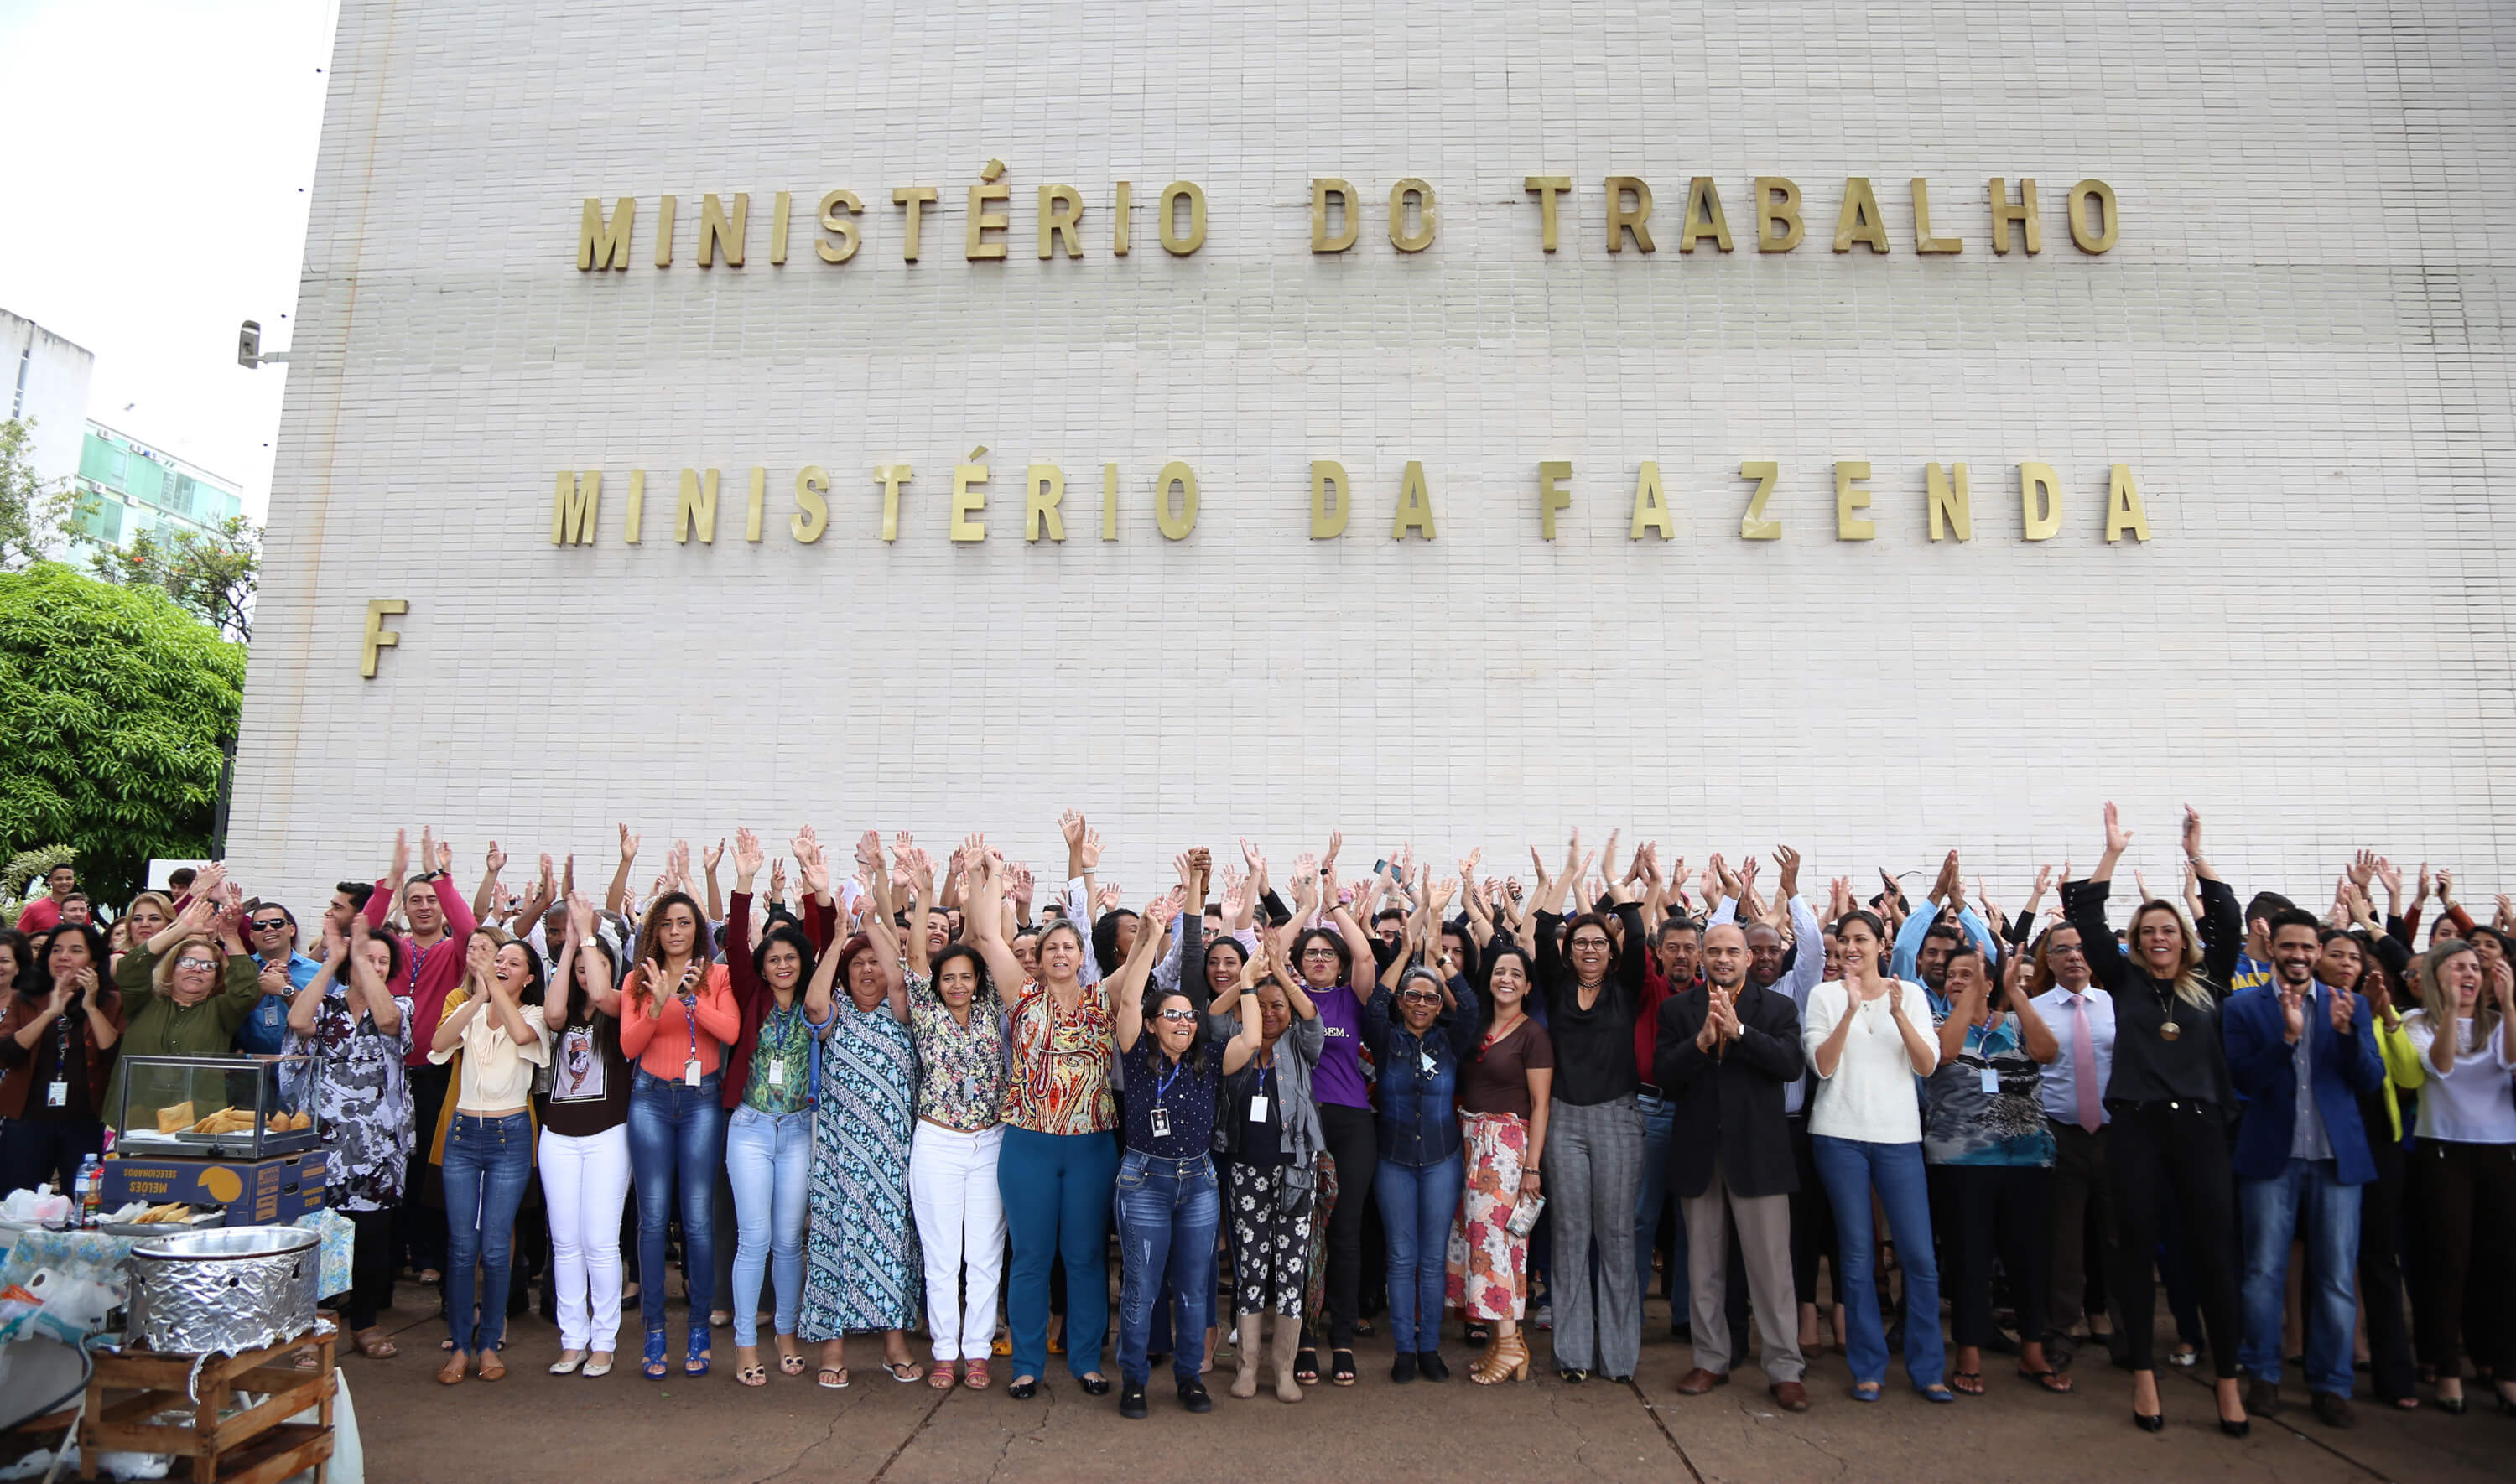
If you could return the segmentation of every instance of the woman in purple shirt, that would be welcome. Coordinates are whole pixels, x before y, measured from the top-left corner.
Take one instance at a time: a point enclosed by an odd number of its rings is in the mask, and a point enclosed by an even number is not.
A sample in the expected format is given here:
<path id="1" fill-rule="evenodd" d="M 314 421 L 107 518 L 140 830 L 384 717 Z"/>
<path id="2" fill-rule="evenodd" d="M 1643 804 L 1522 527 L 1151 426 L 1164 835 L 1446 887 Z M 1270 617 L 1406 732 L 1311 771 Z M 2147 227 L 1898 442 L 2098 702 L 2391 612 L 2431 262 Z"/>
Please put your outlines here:
<path id="1" fill-rule="evenodd" d="M 1357 1373 L 1352 1348 L 1359 1307 L 1363 1228 L 1376 1173 L 1378 1133 L 1361 1061 L 1363 1009 L 1367 997 L 1354 988 L 1359 974 L 1368 983 L 1374 964 L 1369 935 L 1352 913 L 1350 893 L 1340 891 L 1334 868 L 1342 833 L 1334 835 L 1315 874 L 1298 866 L 1292 886 L 1297 910 L 1283 930 L 1292 937 L 1288 957 L 1316 1007 L 1324 1037 L 1323 1051 L 1313 1073 L 1313 1089 L 1327 1156 L 1334 1164 L 1338 1196 L 1327 1216 L 1325 1239 L 1326 1294 L 1332 1382 L 1342 1386 L 1354 1384 Z M 1296 1360 L 1296 1379 L 1317 1381 L 1316 1351 L 1308 1343 Z M 1323 916 L 1335 928 L 1318 925 Z"/>

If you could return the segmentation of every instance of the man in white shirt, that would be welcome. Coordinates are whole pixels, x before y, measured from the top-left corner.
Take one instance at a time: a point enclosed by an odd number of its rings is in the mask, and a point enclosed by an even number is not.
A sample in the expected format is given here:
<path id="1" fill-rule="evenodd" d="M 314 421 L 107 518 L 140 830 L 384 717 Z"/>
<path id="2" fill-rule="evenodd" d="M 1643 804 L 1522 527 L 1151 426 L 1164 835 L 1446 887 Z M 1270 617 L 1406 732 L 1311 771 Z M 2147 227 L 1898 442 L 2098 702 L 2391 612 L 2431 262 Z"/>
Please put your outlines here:
<path id="1" fill-rule="evenodd" d="M 2078 930 L 2064 923 L 2048 928 L 2034 955 L 2035 981 L 2051 985 L 2031 1001 L 2059 1045 L 2056 1057 L 2041 1069 L 2038 1094 L 2057 1147 L 2050 1205 L 2051 1279 L 2045 1345 L 2056 1369 L 2067 1369 L 2073 1346 L 2072 1334 L 2084 1314 L 2092 1337 L 2115 1348 L 2114 1330 L 2102 1300 L 2102 1274 L 2110 1270 L 2114 1226 L 2105 1172 L 2105 1130 L 2110 1118 L 2103 1105 L 2117 1035 L 2112 996 L 2095 985 Z"/>

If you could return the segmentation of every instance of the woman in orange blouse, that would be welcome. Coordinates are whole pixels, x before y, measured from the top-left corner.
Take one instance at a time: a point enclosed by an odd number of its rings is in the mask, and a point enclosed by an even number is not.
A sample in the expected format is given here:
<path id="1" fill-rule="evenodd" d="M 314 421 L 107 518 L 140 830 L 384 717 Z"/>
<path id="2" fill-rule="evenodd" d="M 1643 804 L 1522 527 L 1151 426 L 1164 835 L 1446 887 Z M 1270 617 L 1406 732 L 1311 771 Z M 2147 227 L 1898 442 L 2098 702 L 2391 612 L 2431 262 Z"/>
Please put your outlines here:
<path id="1" fill-rule="evenodd" d="M 1062 1256 L 1068 1275 L 1067 1355 L 1069 1368 L 1086 1393 L 1100 1397 L 1111 1388 L 1098 1366 L 1108 1328 L 1106 1247 L 1118 1156 L 1110 1070 L 1115 1027 L 1110 985 L 1086 986 L 1076 977 L 1088 946 L 1074 925 L 1062 919 L 1048 926 L 1038 941 L 1039 976 L 1027 977 L 1004 938 L 999 913 L 972 914 L 965 928 L 997 983 L 1023 985 L 1009 1015 L 1010 1057 L 997 1174 L 1013 1254 L 1006 1284 L 1007 1317 L 1012 1336 L 1010 1397 L 1025 1400 L 1035 1394 L 1045 1365 L 1051 1259 Z M 1078 814 L 1068 816 L 1069 877 L 1085 876 L 1087 901 L 1095 890 L 1099 845 Z"/>
<path id="2" fill-rule="evenodd" d="M 665 1244 L 678 1178 L 692 1322 L 683 1371 L 693 1378 L 707 1374 L 711 1357 L 706 1319 L 714 1298 L 713 1190 L 723 1161 L 726 1115 L 721 1092 L 726 1044 L 739 1035 L 740 1023 L 726 966 L 712 965 L 700 950 L 701 917 L 695 901 L 678 890 L 655 899 L 642 924 L 636 966 L 622 990 L 621 1050 L 634 1063 L 628 1125 L 639 1216 L 640 1301 L 646 1332 L 643 1371 L 650 1380 L 666 1380 Z"/>

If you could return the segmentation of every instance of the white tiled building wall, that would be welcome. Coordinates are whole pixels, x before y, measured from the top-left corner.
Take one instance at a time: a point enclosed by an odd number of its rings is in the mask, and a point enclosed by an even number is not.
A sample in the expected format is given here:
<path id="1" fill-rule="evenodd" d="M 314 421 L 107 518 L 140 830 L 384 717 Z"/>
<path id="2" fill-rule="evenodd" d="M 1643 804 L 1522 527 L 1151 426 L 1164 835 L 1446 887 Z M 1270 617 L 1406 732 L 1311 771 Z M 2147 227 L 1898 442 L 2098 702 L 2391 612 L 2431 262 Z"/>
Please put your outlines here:
<path id="1" fill-rule="evenodd" d="M 2173 889 L 2177 805 L 2200 805 L 2229 877 L 2321 902 L 2351 846 L 2457 866 L 2476 895 L 2506 883 L 2516 773 L 2492 758 L 2512 718 L 2509 356 L 2513 13 L 2485 3 L 2165 10 L 2125 0 L 1754 5 L 860 3 L 349 3 L 343 8 L 305 270 L 233 815 L 231 855 L 309 899 L 340 874 L 379 868 L 397 823 L 450 833 L 468 889 L 488 837 L 608 876 L 615 820 L 645 832 L 644 886 L 666 837 L 910 828 L 934 844 L 976 826 L 1049 872 L 1062 806 L 1092 813 L 1131 897 L 1161 885 L 1173 849 L 1250 834 L 1282 865 L 1341 825 L 1363 863 L 1399 844 L 1527 872 L 1527 844 L 1620 825 L 1692 859 L 1799 845 L 1816 876 L 1923 867 L 1958 842 L 2013 907 L 2036 863 L 2094 859 L 2102 800 L 2122 802 L 2153 886 Z M 589 274 L 573 260 L 583 198 L 640 198 L 632 268 Z M 1010 167 L 1008 262 L 963 259 L 964 196 L 991 156 Z M 1992 254 L 1985 179 L 2039 181 L 2043 252 Z M 1810 239 L 1788 255 L 1747 250 L 1755 175 L 1796 180 Z M 1308 251 L 1312 177 L 1351 180 L 1366 204 L 1361 244 L 1337 257 Z M 1978 523 L 1969 545 L 1926 539 L 1922 469 L 1966 461 Z M 1650 181 L 1657 253 L 1605 253 L 1603 176 Z M 702 193 L 751 195 L 748 267 L 694 266 Z M 551 489 L 561 468 L 605 472 L 598 543 L 552 547 Z M 2073 247 L 2061 202 L 2083 176 L 2119 194 L 2121 241 L 2102 257 Z M 1159 250 L 1152 200 L 1174 178 L 1204 187 L 1210 236 L 1192 258 Z M 1715 177 L 1741 251 L 1673 250 L 1689 177 Z M 1439 190 L 1438 240 L 1413 257 L 1388 245 L 1386 191 L 1409 175 Z M 814 257 L 813 204 L 835 186 L 863 198 L 865 246 L 842 268 Z M 991 472 L 984 545 L 946 540 L 953 465 L 982 443 Z M 681 468 L 724 470 L 717 543 L 669 540 Z M 1083 192 L 1086 257 L 1033 257 L 1036 188 Z M 1874 182 L 1894 250 L 1827 250 L 1849 175 Z M 1066 472 L 1067 544 L 1019 540 L 1024 467 Z M 1342 541 L 1308 540 L 1310 461 L 1351 470 L 1357 509 Z M 1151 486 L 1169 459 L 1195 469 L 1201 513 L 1187 541 L 1156 533 Z M 2156 538 L 2108 546 L 2100 508 L 2112 463 L 2135 472 Z M 1875 541 L 1834 539 L 1834 461 L 1870 461 Z M 1746 459 L 1779 460 L 1779 543 L 1740 540 Z M 2063 533 L 2022 540 L 2017 465 L 2060 471 Z M 831 472 L 831 529 L 817 546 L 785 537 L 796 470 Z M 1388 539 L 1406 461 L 1424 464 L 1439 540 Z M 1638 465 L 1663 471 L 1676 539 L 1627 538 Z M 1561 251 L 1544 256 L 1527 175 L 1571 176 Z M 1919 174 L 1960 256 L 1916 256 L 1907 180 Z M 357 673 L 369 599 L 409 600 L 375 680 Z M 1560 540 L 1538 539 L 1537 463 L 1573 464 Z M 921 262 L 903 264 L 895 186 L 934 186 Z M 912 463 L 897 544 L 881 543 L 875 465 Z M 1122 469 L 1122 539 L 1098 540 L 1102 464 Z M 767 264 L 771 193 L 795 194 L 789 263 Z M 769 469 L 768 540 L 740 539 L 752 466 Z M 651 265 L 657 196 L 680 197 L 674 266 Z M 648 471 L 645 544 L 621 540 L 630 469 Z M 1117 181 L 1134 184 L 1133 253 L 1109 252 Z"/>

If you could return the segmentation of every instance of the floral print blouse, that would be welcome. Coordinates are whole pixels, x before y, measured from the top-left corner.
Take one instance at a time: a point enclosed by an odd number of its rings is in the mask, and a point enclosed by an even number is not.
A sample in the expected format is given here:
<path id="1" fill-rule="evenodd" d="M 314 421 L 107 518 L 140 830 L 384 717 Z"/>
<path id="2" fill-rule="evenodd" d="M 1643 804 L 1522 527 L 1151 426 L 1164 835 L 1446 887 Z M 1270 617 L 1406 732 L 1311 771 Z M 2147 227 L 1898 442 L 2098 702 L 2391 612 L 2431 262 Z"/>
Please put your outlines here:
<path id="1" fill-rule="evenodd" d="M 1034 981 L 1026 984 L 1012 1013 L 1013 1068 L 1004 1092 L 1003 1122 L 1030 1132 L 1062 1135 L 1108 1132 L 1115 1125 L 1115 1106 L 1110 1079 L 1115 1028 L 1105 996 L 1098 986 L 1087 986 L 1072 1013 L 1060 1013 L 1048 989 Z"/>
<path id="2" fill-rule="evenodd" d="M 929 992 L 924 977 L 912 974 L 908 980 L 911 1003 L 911 1031 L 921 1069 L 915 1109 L 918 1118 L 957 1132 L 977 1133 L 997 1125 L 1003 1116 L 1004 1091 L 1003 1030 L 1000 1007 L 991 995 L 973 1003 L 968 1025 L 961 1025 L 940 999 Z"/>
<path id="3" fill-rule="evenodd" d="M 326 989 L 312 1036 L 287 1033 L 285 1051 L 313 1055 L 316 1074 L 313 1107 L 329 1152 L 326 1195 L 328 1204 L 353 1211 L 393 1210 L 404 1195 L 404 1174 L 415 1140 L 414 1114 L 404 1064 L 413 1043 L 413 1004 L 408 996 L 395 996 L 399 1023 L 390 1036 L 379 1030 L 371 1014 L 351 1015 L 349 999 L 336 983 Z"/>

